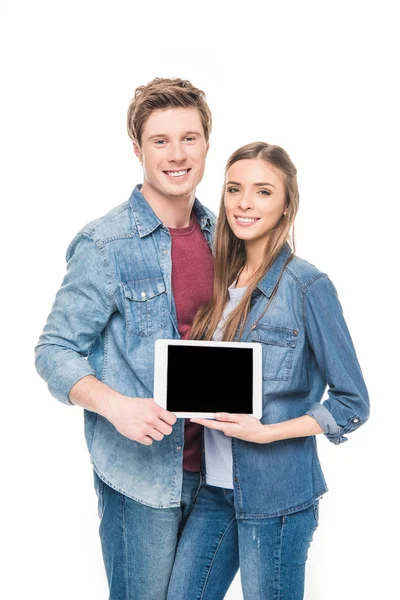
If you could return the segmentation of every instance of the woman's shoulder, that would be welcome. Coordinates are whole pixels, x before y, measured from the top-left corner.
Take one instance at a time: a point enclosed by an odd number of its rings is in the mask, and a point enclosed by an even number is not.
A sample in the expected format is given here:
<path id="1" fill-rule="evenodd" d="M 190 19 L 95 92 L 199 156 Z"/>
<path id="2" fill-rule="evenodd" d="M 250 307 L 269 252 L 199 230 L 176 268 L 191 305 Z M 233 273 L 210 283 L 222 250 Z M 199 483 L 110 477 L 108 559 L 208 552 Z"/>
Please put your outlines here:
<path id="1" fill-rule="evenodd" d="M 295 255 L 293 256 L 286 268 L 287 273 L 302 290 L 303 292 L 307 291 L 308 287 L 315 281 L 322 278 L 328 279 L 328 275 L 319 269 L 313 264 L 306 260 Z"/>

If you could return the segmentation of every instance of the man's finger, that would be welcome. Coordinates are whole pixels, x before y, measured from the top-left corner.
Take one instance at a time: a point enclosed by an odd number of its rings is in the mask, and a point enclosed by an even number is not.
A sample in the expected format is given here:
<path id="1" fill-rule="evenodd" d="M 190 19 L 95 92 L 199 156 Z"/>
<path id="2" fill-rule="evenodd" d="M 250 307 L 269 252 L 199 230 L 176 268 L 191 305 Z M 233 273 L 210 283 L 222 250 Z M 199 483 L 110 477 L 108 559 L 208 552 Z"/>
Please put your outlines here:
<path id="1" fill-rule="evenodd" d="M 142 444 L 147 446 L 152 445 L 153 441 L 153 439 L 149 436 L 146 435 L 139 439 L 138 438 L 138 442 Z"/>
<path id="2" fill-rule="evenodd" d="M 159 412 L 158 417 L 170 425 L 174 425 L 177 419 L 177 418 L 174 413 L 171 412 L 164 409 L 161 409 L 162 412 Z"/>
<path id="3" fill-rule="evenodd" d="M 173 432 L 172 426 L 168 424 L 164 421 L 160 419 L 159 419 L 155 425 L 154 424 L 155 429 L 156 429 L 164 435 L 169 435 Z"/>
<path id="4" fill-rule="evenodd" d="M 157 441 L 161 441 L 164 437 L 164 435 L 157 429 L 154 428 L 149 431 L 148 436 Z"/>

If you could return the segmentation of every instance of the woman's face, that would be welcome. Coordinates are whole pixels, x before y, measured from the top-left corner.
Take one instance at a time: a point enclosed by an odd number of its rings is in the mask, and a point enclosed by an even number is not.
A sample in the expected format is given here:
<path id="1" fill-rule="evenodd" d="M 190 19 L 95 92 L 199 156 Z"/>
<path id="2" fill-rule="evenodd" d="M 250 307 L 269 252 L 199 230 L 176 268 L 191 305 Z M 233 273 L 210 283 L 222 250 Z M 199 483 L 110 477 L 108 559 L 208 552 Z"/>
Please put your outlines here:
<path id="1" fill-rule="evenodd" d="M 287 209 L 285 199 L 284 173 L 262 159 L 246 159 L 234 163 L 227 171 L 224 204 L 228 222 L 234 234 L 240 239 L 247 241 L 266 240 L 269 232 L 275 226 Z"/>

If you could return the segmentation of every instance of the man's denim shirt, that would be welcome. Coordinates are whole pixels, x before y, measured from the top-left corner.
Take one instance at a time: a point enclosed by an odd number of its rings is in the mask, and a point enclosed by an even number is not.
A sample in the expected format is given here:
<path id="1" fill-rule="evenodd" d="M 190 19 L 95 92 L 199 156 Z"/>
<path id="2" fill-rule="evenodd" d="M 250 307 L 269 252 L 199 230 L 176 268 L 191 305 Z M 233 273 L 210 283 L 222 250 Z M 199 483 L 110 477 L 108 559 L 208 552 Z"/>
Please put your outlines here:
<path id="1" fill-rule="evenodd" d="M 36 349 L 36 367 L 54 397 L 69 405 L 70 388 L 84 376 L 93 375 L 120 393 L 133 397 L 153 397 L 154 343 L 157 338 L 178 339 L 179 334 L 171 283 L 171 239 L 169 231 L 154 213 L 137 186 L 128 201 L 82 229 L 67 249 L 67 271 Z M 255 292 L 242 340 L 260 342 L 263 350 L 263 423 L 274 423 L 309 414 L 319 422 L 329 440 L 338 445 L 347 439 L 344 435 L 359 427 L 369 417 L 368 394 L 334 286 L 326 275 L 304 260 L 294 257 L 285 268 L 276 293 L 267 311 L 252 330 L 252 325 L 263 312 L 291 250 L 286 244 Z M 254 444 L 233 438 L 233 461 L 236 514 L 238 518 L 258 518 L 288 514 L 307 507 L 327 490 L 317 455 L 315 436 L 264 444 Z M 125 495 L 149 506 L 163 508 L 180 506 L 184 433 L 184 419 L 178 419 L 171 434 L 149 446 L 144 446 L 121 435 L 108 420 L 85 409 L 85 436 L 94 469 L 102 480 Z M 194 210 L 211 250 L 215 226 L 215 216 L 195 199 Z M 193 384 L 203 386 L 205 395 L 212 384 L 205 373 L 199 373 L 199 380 Z M 327 383 L 329 387 L 327 400 L 320 404 Z"/>

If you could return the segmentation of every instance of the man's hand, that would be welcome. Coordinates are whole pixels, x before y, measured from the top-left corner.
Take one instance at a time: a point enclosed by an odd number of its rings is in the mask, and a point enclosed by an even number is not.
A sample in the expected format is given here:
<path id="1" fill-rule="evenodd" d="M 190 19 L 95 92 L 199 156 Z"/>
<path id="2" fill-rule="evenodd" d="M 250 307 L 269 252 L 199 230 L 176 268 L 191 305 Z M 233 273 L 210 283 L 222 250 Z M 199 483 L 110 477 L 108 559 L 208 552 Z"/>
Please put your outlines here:
<path id="1" fill-rule="evenodd" d="M 121 394 L 90 374 L 78 381 L 72 388 L 69 394 L 70 403 L 76 404 L 88 410 L 96 412 L 109 420 L 120 433 L 130 439 L 145 445 L 151 445 L 154 440 L 161 441 L 165 435 L 169 435 L 172 431 L 172 426 L 176 421 L 176 416 L 158 405 L 151 398 L 134 398 Z"/>
<path id="2" fill-rule="evenodd" d="M 215 420 L 203 419 L 197 419 L 193 418 L 189 421 L 203 425 L 211 429 L 215 429 L 221 431 L 226 435 L 247 441 L 257 443 L 266 443 L 274 441 L 273 430 L 270 426 L 264 425 L 254 416 L 226 413 L 215 413 Z"/>
<path id="3" fill-rule="evenodd" d="M 104 415 L 114 426 L 121 434 L 130 439 L 145 445 L 151 445 L 154 440 L 159 441 L 163 439 L 164 435 L 169 435 L 172 431 L 172 426 L 176 421 L 176 416 L 155 403 L 153 399 L 147 398 L 133 398 L 121 395 L 111 397 L 108 403 Z"/>

